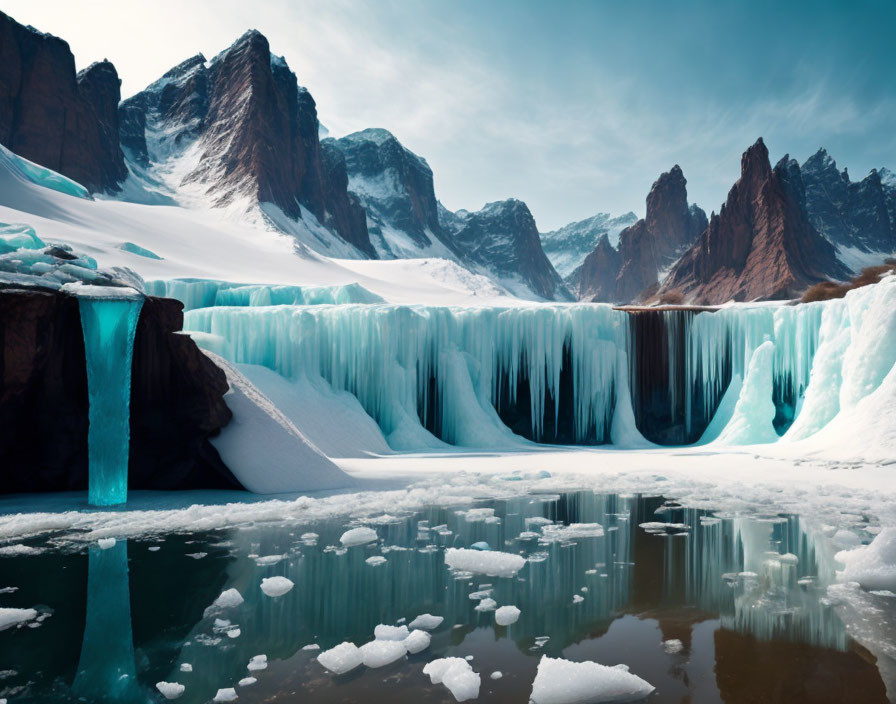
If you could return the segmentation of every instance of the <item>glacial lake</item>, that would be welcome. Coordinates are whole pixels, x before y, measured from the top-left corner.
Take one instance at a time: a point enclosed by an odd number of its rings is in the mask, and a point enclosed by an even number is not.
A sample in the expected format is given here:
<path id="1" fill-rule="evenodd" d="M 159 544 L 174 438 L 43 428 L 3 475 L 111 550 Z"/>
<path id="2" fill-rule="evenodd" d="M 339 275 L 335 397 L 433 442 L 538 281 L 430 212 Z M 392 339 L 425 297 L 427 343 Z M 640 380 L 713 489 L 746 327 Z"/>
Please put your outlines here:
<path id="1" fill-rule="evenodd" d="M 830 586 L 835 576 L 830 554 L 795 515 L 734 515 L 684 508 L 659 496 L 604 494 L 582 491 L 485 500 L 378 517 L 253 523 L 189 534 L 165 533 L 103 543 L 76 539 L 61 530 L 22 540 L 0 558 L 0 608 L 35 609 L 36 616 L 0 631 L 0 697 L 12 702 L 163 702 L 156 682 L 184 684 L 178 703 L 210 702 L 220 689 L 234 688 L 239 702 L 454 702 L 452 692 L 423 673 L 424 665 L 439 657 L 463 657 L 481 678 L 478 702 L 527 702 L 541 657 L 624 665 L 655 688 L 647 702 L 887 702 L 885 687 L 873 655 L 849 636 Z M 376 669 L 363 666 L 334 676 L 316 660 L 320 653 L 347 640 L 360 646 L 372 640 L 378 624 L 405 626 L 423 613 L 443 618 L 426 649 Z M 446 567 L 446 549 L 482 546 L 524 557 L 523 566 L 512 576 L 490 576 Z M 375 542 L 342 547 L 344 532 L 361 525 L 376 530 Z M 281 596 L 268 596 L 260 587 L 263 578 L 286 577 L 295 585 Z M 486 599 L 521 610 L 517 622 L 502 626 Z M 896 599 L 879 596 L 875 602 L 884 619 L 896 619 Z M 238 590 L 243 603 L 214 605 L 223 592 Z"/>

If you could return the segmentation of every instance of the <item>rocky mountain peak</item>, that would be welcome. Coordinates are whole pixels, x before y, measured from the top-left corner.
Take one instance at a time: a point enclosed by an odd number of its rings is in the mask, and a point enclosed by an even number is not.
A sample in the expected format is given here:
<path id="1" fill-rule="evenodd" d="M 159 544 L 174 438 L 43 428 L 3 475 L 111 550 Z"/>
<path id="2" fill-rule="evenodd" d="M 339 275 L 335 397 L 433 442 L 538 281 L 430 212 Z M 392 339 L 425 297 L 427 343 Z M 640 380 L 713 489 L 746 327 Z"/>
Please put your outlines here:
<path id="1" fill-rule="evenodd" d="M 120 85 L 115 67 L 108 61 L 97 62 L 76 75 L 74 58 L 67 42 L 19 23 L 0 11 L 0 143 L 17 154 L 77 181 L 92 191 L 116 192 L 127 173 L 118 137 L 117 106 L 120 96 Z"/>
<path id="2" fill-rule="evenodd" d="M 722 303 L 729 300 L 750 300 L 794 297 L 809 285 L 827 277 L 839 277 L 847 274 L 836 258 L 834 249 L 810 224 L 806 208 L 806 193 L 801 171 L 796 161 L 786 156 L 772 169 L 764 142 L 760 139 L 743 154 L 741 178 L 733 185 L 719 214 L 712 217 L 706 230 L 674 266 L 660 289 L 659 294 L 676 291 L 695 303 Z"/>

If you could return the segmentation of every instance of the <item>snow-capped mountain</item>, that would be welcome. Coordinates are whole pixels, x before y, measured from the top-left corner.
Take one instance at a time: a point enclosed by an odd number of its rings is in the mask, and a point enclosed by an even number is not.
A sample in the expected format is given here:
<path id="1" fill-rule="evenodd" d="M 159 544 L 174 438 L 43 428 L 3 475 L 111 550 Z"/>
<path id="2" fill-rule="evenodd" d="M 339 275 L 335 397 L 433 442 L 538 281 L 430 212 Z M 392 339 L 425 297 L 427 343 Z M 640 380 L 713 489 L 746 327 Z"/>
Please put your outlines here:
<path id="1" fill-rule="evenodd" d="M 569 291 L 543 251 L 534 218 L 525 203 L 514 198 L 487 204 L 477 212 L 459 211 L 453 214 L 443 209 L 441 220 L 444 228 L 448 231 L 455 248 L 463 252 L 466 259 L 492 272 L 506 288 L 516 295 L 526 297 L 527 290 L 546 300 L 572 300 Z"/>
<path id="2" fill-rule="evenodd" d="M 378 255 L 382 258 L 392 258 L 436 256 L 454 258 L 456 254 L 445 245 L 438 217 L 438 207 L 434 190 L 432 170 L 424 159 L 407 149 L 388 130 L 371 128 L 337 139 L 325 140 L 324 144 L 340 151 L 344 157 L 349 183 L 348 188 L 358 198 L 365 209 L 369 234 Z"/>
<path id="3" fill-rule="evenodd" d="M 861 181 L 852 182 L 846 169 L 840 172 L 834 159 L 822 147 L 801 166 L 802 179 L 805 186 L 806 202 L 810 221 L 820 234 L 837 247 L 842 258 L 848 263 L 850 252 L 891 254 L 896 248 L 896 180 L 890 171 L 873 169 Z"/>
<path id="4" fill-rule="evenodd" d="M 618 247 L 613 248 L 608 236 L 599 240 L 598 245 L 569 279 L 580 299 L 593 301 L 628 302 L 638 300 L 653 292 L 668 270 L 686 248 L 693 243 L 706 226 L 706 216 L 703 210 L 687 201 L 686 180 L 679 166 L 675 165 L 670 171 L 662 174 L 653 184 L 646 200 L 646 216 L 623 230 L 619 236 Z"/>
<path id="5" fill-rule="evenodd" d="M 559 274 L 566 278 L 581 265 L 586 257 L 595 249 L 602 237 L 606 235 L 610 244 L 614 247 L 618 246 L 620 233 L 627 227 L 634 224 L 638 219 L 634 212 L 629 212 L 613 218 L 609 213 L 599 213 L 589 218 L 568 224 L 556 230 L 541 233 L 542 246 L 547 256 Z"/>
<path id="6" fill-rule="evenodd" d="M 336 140 L 324 140 L 324 146 L 336 146 L 344 155 L 349 181 L 349 189 L 362 203 L 367 215 L 368 231 L 379 256 L 383 258 L 439 257 L 455 261 L 475 272 L 486 274 L 519 297 L 566 300 L 568 295 L 557 273 L 543 252 L 532 215 L 524 203 L 512 200 L 489 204 L 477 212 L 460 211 L 453 213 L 441 206 L 436 197 L 431 169 L 425 160 L 405 147 L 385 129 L 367 129 Z"/>
<path id="7" fill-rule="evenodd" d="M 331 256 L 374 257 L 360 203 L 348 193 L 344 161 L 335 152 L 325 153 L 320 144 L 316 104 L 308 91 L 298 85 L 296 77 L 282 58 L 272 55 L 265 37 L 252 29 L 209 62 L 201 54 L 187 59 L 142 91 L 121 104 L 122 141 L 131 160 L 169 188 L 177 200 L 205 201 L 217 206 L 252 213 L 274 227 L 296 237 L 312 249 Z"/>

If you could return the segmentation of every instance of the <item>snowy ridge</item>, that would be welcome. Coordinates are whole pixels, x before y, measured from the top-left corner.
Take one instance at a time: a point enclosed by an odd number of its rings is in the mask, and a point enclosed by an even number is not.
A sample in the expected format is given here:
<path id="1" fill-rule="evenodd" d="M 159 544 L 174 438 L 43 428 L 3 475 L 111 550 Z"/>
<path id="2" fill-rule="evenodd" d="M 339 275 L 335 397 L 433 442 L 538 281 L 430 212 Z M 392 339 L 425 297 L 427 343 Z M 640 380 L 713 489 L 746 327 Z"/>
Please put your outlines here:
<path id="1" fill-rule="evenodd" d="M 634 212 L 630 212 L 613 218 L 609 213 L 599 213 L 587 219 L 571 223 L 553 231 L 545 232 L 540 235 L 545 253 L 559 274 L 566 279 L 580 266 L 585 259 L 596 247 L 599 239 L 606 234 L 610 243 L 614 248 L 618 248 L 620 233 L 627 227 L 635 223 L 638 219 Z"/>

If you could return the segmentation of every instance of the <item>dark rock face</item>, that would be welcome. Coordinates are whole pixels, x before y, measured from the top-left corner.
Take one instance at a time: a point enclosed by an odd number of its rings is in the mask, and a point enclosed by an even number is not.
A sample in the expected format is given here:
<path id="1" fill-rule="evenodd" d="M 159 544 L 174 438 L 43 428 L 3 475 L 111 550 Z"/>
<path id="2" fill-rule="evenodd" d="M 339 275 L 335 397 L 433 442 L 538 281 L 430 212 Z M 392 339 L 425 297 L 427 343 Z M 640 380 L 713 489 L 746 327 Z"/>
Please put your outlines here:
<path id="1" fill-rule="evenodd" d="M 391 133 L 382 129 L 367 129 L 336 140 L 325 140 L 324 144 L 332 144 L 343 153 L 349 180 L 349 188 L 359 199 L 367 214 L 369 230 L 381 255 L 385 257 L 400 257 L 406 253 L 389 240 L 388 230 L 397 230 L 405 234 L 418 249 L 425 250 L 443 237 L 433 183 L 433 173 L 425 160 L 404 147 Z"/>
<path id="2" fill-rule="evenodd" d="M 107 61 L 96 63 L 76 75 L 74 58 L 66 41 L 21 25 L 0 11 L 0 143 L 21 156 L 58 172 L 80 183 L 92 191 L 116 191 L 127 173 L 119 143 L 117 109 L 120 96 L 120 83 L 114 66 Z"/>
<path id="3" fill-rule="evenodd" d="M 804 163 L 801 169 L 806 195 L 806 204 L 810 221 L 817 231 L 834 245 L 856 248 L 868 252 L 892 252 L 896 247 L 896 219 L 894 215 L 894 190 L 885 185 L 882 175 L 887 176 L 889 172 L 873 170 L 860 182 L 852 182 L 846 170 L 839 171 L 835 162 L 823 148 Z"/>
<path id="4" fill-rule="evenodd" d="M 679 166 L 675 165 L 670 171 L 662 174 L 653 185 L 646 199 L 646 216 L 621 232 L 618 250 L 619 267 L 615 273 L 605 265 L 609 262 L 606 251 L 591 253 L 574 277 L 580 299 L 595 301 L 626 302 L 638 300 L 646 290 L 655 289 L 661 274 L 693 242 L 706 226 L 706 215 L 697 205 L 689 206 L 687 201 L 686 180 Z M 600 261 L 589 261 L 593 257 Z"/>
<path id="5" fill-rule="evenodd" d="M 123 143 L 138 163 L 147 164 L 154 160 L 146 141 L 147 125 L 160 125 L 169 135 L 163 150 L 174 150 L 197 138 L 200 154 L 197 166 L 185 176 L 184 183 L 202 184 L 216 205 L 227 205 L 244 196 L 253 202 L 273 204 L 291 219 L 300 219 L 304 207 L 322 223 L 368 256 L 373 256 L 364 218 L 359 218 L 359 205 L 341 185 L 344 181 L 338 159 L 324 156 L 319 142 L 316 104 L 306 89 L 299 87 L 295 76 L 283 59 L 272 55 L 266 38 L 255 30 L 248 32 L 209 63 L 201 54 L 182 62 L 141 93 L 124 102 L 119 109 Z"/>
<path id="6" fill-rule="evenodd" d="M 88 402 L 84 349 L 77 299 L 56 292 L 7 288 L 0 291 L 0 419 L 5 431 L 0 436 L 0 491 L 6 493 L 86 489 L 88 476 L 87 455 Z M 135 336 L 132 380 L 129 488 L 137 489 L 214 488 L 241 488 L 207 439 L 228 423 L 230 414 L 223 397 L 229 387 L 224 374 L 196 346 L 188 336 L 176 333 L 182 326 L 182 304 L 170 299 L 146 298 Z"/>
<path id="7" fill-rule="evenodd" d="M 468 260 L 485 268 L 505 280 L 515 280 L 522 283 L 538 296 L 548 300 L 568 300 L 570 296 L 559 276 L 544 253 L 534 219 L 526 204 L 516 198 L 487 204 L 479 211 L 471 213 L 460 211 L 452 222 L 455 229 L 450 235 L 455 247 L 464 252 Z"/>
<path id="8" fill-rule="evenodd" d="M 761 138 L 742 157 L 741 176 L 731 189 L 720 213 L 711 217 L 709 225 L 697 241 L 676 263 L 660 289 L 660 293 L 678 291 L 694 303 L 717 304 L 731 300 L 742 301 L 792 298 L 810 285 L 826 278 L 842 278 L 847 272 L 836 258 L 833 246 L 811 226 L 806 207 L 806 195 L 798 164 L 785 156 L 772 170 L 768 157 L 768 151 Z"/>
<path id="9" fill-rule="evenodd" d="M 570 278 L 573 290 L 579 292 L 581 297 L 596 301 L 613 301 L 616 297 L 616 281 L 622 266 L 622 261 L 619 251 L 610 244 L 608 236 L 604 235 L 593 250 Z"/>

